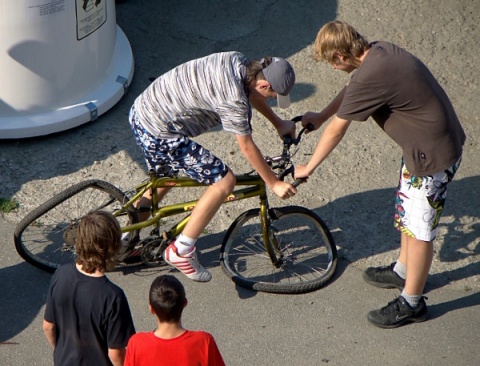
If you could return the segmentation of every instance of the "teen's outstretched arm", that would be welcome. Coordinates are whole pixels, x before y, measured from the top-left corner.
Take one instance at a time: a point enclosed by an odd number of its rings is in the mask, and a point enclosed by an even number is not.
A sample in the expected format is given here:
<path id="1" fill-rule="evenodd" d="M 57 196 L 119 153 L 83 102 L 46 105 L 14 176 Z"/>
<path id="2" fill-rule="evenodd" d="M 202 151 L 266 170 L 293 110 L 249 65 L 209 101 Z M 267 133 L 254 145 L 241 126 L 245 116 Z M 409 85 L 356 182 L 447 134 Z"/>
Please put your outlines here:
<path id="1" fill-rule="evenodd" d="M 331 117 L 336 114 L 343 100 L 346 89 L 346 85 L 329 104 L 322 111 L 317 113 L 315 112 L 306 112 L 302 118 L 302 122 L 303 128 L 310 124 L 314 126 L 314 130 L 316 130 L 322 126 L 324 122 L 325 122 Z"/>
<path id="2" fill-rule="evenodd" d="M 312 174 L 315 170 L 335 148 L 343 138 L 351 122 L 347 120 L 341 119 L 335 116 L 325 129 L 309 162 L 305 165 L 299 165 L 295 167 L 295 178 L 306 178 Z"/>

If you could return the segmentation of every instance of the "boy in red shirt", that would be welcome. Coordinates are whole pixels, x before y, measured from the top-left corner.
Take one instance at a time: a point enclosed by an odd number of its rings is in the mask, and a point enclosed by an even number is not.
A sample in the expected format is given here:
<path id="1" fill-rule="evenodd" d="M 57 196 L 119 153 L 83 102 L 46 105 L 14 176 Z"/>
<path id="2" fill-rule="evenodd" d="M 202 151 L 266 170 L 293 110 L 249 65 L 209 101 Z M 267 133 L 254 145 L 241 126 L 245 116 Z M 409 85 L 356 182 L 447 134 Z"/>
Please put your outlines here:
<path id="1" fill-rule="evenodd" d="M 163 275 L 156 278 L 151 285 L 149 296 L 149 311 L 157 316 L 157 327 L 155 331 L 138 333 L 130 338 L 124 366 L 149 366 L 156 365 L 161 366 L 188 365 L 224 366 L 225 364 L 218 348 L 212 335 L 203 331 L 191 331 L 183 328 L 181 321 L 183 310 L 187 303 L 184 287 L 176 277 L 169 275 Z"/>

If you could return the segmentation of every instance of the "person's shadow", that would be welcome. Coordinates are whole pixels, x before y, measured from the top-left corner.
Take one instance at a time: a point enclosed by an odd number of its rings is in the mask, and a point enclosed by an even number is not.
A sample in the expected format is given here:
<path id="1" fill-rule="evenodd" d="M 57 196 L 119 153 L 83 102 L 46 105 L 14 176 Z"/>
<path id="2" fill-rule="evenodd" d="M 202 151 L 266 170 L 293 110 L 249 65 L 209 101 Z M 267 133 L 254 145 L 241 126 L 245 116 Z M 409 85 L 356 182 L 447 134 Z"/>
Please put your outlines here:
<path id="1" fill-rule="evenodd" d="M 346 196 L 314 210 L 324 219 L 331 228 L 341 256 L 352 262 L 378 254 L 399 249 L 399 234 L 393 227 L 394 200 L 395 188 L 363 192 Z M 434 243 L 435 253 L 435 261 L 451 264 L 452 269 L 430 275 L 428 279 L 426 291 L 431 291 L 445 286 L 450 283 L 480 275 L 480 265 L 476 259 L 480 253 L 480 212 L 478 205 L 480 194 L 480 176 L 475 176 L 452 181 L 449 186 L 446 204 L 439 225 L 437 238 Z"/>
<path id="2" fill-rule="evenodd" d="M 42 271 L 23 261 L 22 263 L 0 269 L 0 314 L 2 314 L 0 322 L 0 343 L 5 342 L 13 338 L 31 324 L 45 303 L 48 289 L 50 282 L 51 274 Z"/>

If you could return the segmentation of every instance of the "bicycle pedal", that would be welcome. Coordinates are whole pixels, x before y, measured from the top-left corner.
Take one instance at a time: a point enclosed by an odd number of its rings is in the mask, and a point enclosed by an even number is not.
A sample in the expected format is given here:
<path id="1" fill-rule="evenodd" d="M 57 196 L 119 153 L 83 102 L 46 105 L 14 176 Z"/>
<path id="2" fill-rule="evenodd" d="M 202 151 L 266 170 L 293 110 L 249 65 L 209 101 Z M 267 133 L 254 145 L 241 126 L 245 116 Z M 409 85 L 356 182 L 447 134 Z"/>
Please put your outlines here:
<path id="1" fill-rule="evenodd" d="M 171 234 L 171 233 L 164 231 L 162 233 L 162 237 L 164 240 L 168 240 L 169 241 L 173 240 L 173 238 Z"/>

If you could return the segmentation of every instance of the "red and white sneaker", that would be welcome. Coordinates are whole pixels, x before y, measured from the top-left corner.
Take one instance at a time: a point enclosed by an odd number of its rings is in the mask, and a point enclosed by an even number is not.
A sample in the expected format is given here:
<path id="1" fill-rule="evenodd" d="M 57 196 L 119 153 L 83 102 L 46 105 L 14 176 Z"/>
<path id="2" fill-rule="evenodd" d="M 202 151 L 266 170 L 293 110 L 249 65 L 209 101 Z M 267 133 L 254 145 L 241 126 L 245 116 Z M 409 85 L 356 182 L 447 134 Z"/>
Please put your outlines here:
<path id="1" fill-rule="evenodd" d="M 165 261 L 180 271 L 184 274 L 189 278 L 195 281 L 202 282 L 207 282 L 211 280 L 212 276 L 210 272 L 199 263 L 196 252 L 195 248 L 189 253 L 183 256 L 179 256 L 177 249 L 173 241 L 166 249 L 163 254 L 163 257 Z"/>

